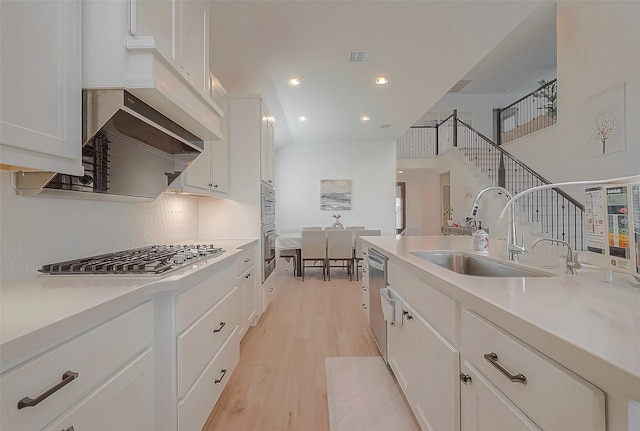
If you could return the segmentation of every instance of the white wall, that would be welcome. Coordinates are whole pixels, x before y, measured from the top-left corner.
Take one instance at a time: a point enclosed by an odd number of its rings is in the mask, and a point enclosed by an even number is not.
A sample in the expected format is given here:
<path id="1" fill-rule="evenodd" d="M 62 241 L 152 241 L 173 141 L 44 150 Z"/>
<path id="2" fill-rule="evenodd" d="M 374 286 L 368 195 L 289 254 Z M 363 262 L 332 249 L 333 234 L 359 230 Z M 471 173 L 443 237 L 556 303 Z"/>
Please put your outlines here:
<path id="1" fill-rule="evenodd" d="M 402 173 L 398 173 L 397 178 L 397 182 L 406 182 L 406 202 L 407 230 L 408 234 L 417 235 L 440 235 L 441 206 L 440 196 L 438 187 L 432 187 L 432 185 L 438 185 L 440 180 L 439 175 L 435 169 L 402 169 Z"/>
<path id="2" fill-rule="evenodd" d="M 609 178 L 640 174 L 640 71 L 640 27 L 637 22 L 640 15 L 640 2 L 558 2 L 558 121 L 556 125 L 508 144 L 504 147 L 553 182 L 577 180 Z M 587 138 L 590 127 L 586 120 L 587 98 L 623 81 L 626 83 L 626 150 L 597 157 L 588 157 L 587 152 Z M 569 189 L 579 200 L 584 200 L 580 188 Z"/>
<path id="3" fill-rule="evenodd" d="M 294 142 L 276 151 L 275 173 L 276 205 L 276 228 L 279 233 L 292 232 L 299 232 L 302 226 L 312 225 L 329 226 L 333 223 L 332 213 L 342 214 L 341 222 L 344 226 L 355 225 L 362 225 L 370 229 L 381 229 L 383 233 L 395 233 L 395 142 L 350 142 L 346 143 L 328 142 Z M 352 210 L 343 211 L 320 211 L 320 183 L 321 179 L 352 179 Z"/>
<path id="4" fill-rule="evenodd" d="M 0 250 L 0 281 L 35 275 L 37 270 L 44 264 L 153 244 L 169 244 L 198 238 L 198 198 L 165 194 L 150 202 L 137 203 L 17 196 L 10 182 L 10 173 L 0 170 L 0 237 L 2 246 Z"/>

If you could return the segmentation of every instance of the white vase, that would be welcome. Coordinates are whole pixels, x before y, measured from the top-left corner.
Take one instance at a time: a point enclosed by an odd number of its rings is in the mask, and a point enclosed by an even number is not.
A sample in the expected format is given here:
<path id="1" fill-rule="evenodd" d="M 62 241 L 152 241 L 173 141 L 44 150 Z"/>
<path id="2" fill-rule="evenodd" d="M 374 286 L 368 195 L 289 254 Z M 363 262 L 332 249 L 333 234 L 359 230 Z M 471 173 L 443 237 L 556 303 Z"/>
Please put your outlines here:
<path id="1" fill-rule="evenodd" d="M 333 228 L 337 228 L 344 229 L 344 227 L 337 218 L 336 220 L 332 225 L 331 227 Z"/>
<path id="2" fill-rule="evenodd" d="M 453 220 L 449 219 L 448 221 L 447 219 L 447 225 L 450 227 L 452 227 L 454 223 Z"/>

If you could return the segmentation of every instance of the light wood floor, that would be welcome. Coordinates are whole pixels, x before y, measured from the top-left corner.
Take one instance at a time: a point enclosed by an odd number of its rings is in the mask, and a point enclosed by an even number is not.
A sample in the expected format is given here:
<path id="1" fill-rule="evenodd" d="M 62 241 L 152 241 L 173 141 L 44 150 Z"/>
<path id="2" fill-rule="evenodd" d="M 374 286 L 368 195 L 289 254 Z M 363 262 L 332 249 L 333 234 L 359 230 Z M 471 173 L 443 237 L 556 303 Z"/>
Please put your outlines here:
<path id="1" fill-rule="evenodd" d="M 365 312 L 361 308 L 361 281 L 350 280 L 343 269 L 332 269 L 332 282 L 323 282 L 321 271 L 317 269 L 307 269 L 304 282 L 293 277 L 291 264 L 282 261 L 272 276 L 277 284 L 276 295 L 256 326 L 249 329 L 241 344 L 240 361 L 202 431 L 329 431 L 325 366 L 325 357 L 352 356 L 375 356 L 379 354 L 370 332 Z"/>

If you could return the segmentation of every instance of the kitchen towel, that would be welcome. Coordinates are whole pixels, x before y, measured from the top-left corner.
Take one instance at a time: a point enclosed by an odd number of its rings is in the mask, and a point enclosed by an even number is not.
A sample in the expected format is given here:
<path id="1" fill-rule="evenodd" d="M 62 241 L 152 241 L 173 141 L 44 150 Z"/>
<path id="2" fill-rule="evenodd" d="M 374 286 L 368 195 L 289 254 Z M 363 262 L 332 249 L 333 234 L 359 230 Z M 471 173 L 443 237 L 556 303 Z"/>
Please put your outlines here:
<path id="1" fill-rule="evenodd" d="M 378 356 L 370 357 L 331 357 L 325 358 L 326 377 L 330 427 L 330 431 L 387 431 L 391 430 L 418 431 L 419 429 L 406 404 L 394 379 L 388 370 L 382 358 Z"/>

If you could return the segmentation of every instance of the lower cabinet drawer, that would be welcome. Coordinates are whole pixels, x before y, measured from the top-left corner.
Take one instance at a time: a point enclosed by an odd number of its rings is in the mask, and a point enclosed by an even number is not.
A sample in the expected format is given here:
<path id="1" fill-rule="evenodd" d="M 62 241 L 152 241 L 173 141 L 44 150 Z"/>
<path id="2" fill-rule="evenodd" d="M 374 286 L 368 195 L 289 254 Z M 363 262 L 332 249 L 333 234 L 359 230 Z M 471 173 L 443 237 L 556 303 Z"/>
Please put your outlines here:
<path id="1" fill-rule="evenodd" d="M 485 376 L 544 431 L 564 431 L 568 430 L 597 431 L 605 431 L 605 405 L 604 394 L 597 388 L 570 371 L 474 313 L 464 310 L 462 321 L 462 343 L 465 359 Z"/>
<path id="2" fill-rule="evenodd" d="M 7 372 L 0 379 L 0 430 L 39 430 L 61 414 L 108 377 L 153 343 L 153 306 L 151 302 L 147 302 L 134 309 L 118 316 Z M 24 402 L 37 405 L 24 406 Z"/>
<path id="3" fill-rule="evenodd" d="M 177 341 L 178 351 L 178 397 L 182 396 L 190 387 L 206 365 L 218 350 L 227 337 L 238 324 L 241 308 L 241 292 L 239 287 L 234 287 L 232 291 L 201 318 L 179 336 Z"/>
<path id="4" fill-rule="evenodd" d="M 178 431 L 197 431 L 201 430 L 228 381 L 239 360 L 239 327 L 236 327 L 216 355 L 208 365 L 192 387 L 178 404 Z"/>
<path id="5" fill-rule="evenodd" d="M 256 247 L 252 247 L 243 251 L 241 255 L 238 259 L 237 271 L 237 275 L 239 276 L 246 272 L 250 268 L 255 264 Z"/>
<path id="6" fill-rule="evenodd" d="M 149 430 L 156 429 L 154 415 L 154 373 L 153 350 L 149 349 L 110 378 L 96 390 L 81 401 L 59 419 L 44 429 L 48 431 L 72 430 L 79 431 L 85 430 L 98 431 L 129 430 Z"/>
<path id="7" fill-rule="evenodd" d="M 205 280 L 189 288 L 178 295 L 177 302 L 177 332 L 179 333 L 192 324 L 192 322 L 201 316 L 221 299 L 230 292 L 235 285 L 236 278 L 234 260 L 229 260 L 229 265 Z"/>

